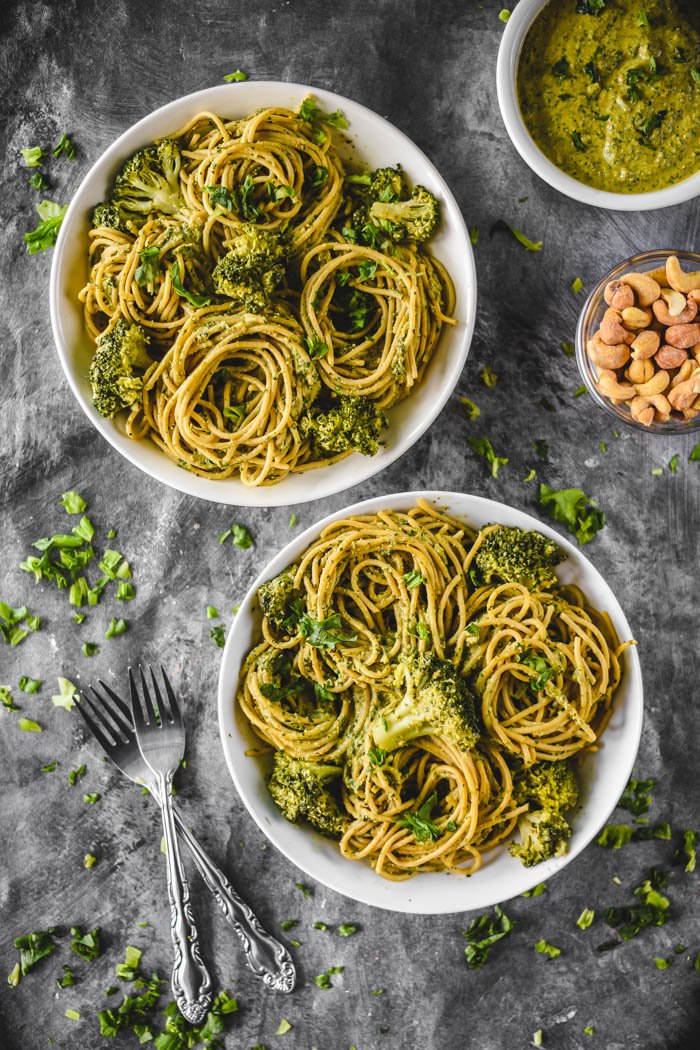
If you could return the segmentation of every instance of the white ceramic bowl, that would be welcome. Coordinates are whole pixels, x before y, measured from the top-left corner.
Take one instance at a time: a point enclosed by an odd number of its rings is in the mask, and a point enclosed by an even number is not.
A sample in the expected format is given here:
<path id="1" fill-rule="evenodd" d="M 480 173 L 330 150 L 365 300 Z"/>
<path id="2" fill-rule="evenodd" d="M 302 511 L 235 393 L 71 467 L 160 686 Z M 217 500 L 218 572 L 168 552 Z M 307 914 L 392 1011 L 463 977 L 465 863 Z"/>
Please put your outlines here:
<path id="1" fill-rule="evenodd" d="M 572 817 L 573 833 L 568 854 L 527 869 L 502 846 L 486 854 L 482 868 L 470 878 L 440 873 L 425 873 L 403 882 L 389 882 L 374 873 L 369 865 L 343 858 L 336 845 L 307 826 L 297 827 L 286 820 L 273 803 L 266 786 L 264 761 L 246 757 L 246 750 L 259 743 L 234 701 L 241 665 L 251 647 L 259 641 L 260 615 L 256 597 L 257 587 L 293 563 L 328 524 L 351 515 L 413 507 L 419 497 L 428 499 L 477 528 L 491 521 L 536 530 L 555 540 L 568 557 L 558 570 L 560 581 L 577 583 L 595 606 L 608 612 L 621 640 L 632 637 L 625 615 L 604 578 L 573 544 L 542 522 L 512 507 L 469 494 L 427 491 L 387 495 L 367 500 L 332 514 L 299 535 L 271 560 L 250 588 L 241 605 L 228 636 L 221 665 L 218 697 L 220 733 L 226 761 L 239 795 L 263 833 L 289 859 L 311 878 L 357 901 L 401 912 L 431 914 L 460 912 L 491 906 L 520 894 L 557 873 L 584 849 L 609 818 L 632 772 L 641 734 L 643 707 L 642 681 L 638 656 L 633 646 L 624 657 L 624 679 L 614 704 L 614 712 L 602 738 L 601 751 L 585 759 L 582 775 L 581 805 Z"/>
<path id="2" fill-rule="evenodd" d="M 640 211 L 662 208 L 689 200 L 700 194 L 700 172 L 681 182 L 660 190 L 633 194 L 610 192 L 591 187 L 571 177 L 551 162 L 534 142 L 522 118 L 517 97 L 516 78 L 518 62 L 523 44 L 532 23 L 549 0 L 519 0 L 504 29 L 499 50 L 497 65 L 497 93 L 502 118 L 511 141 L 520 155 L 533 171 L 552 187 L 571 198 L 597 207 L 625 211 Z"/>
<path id="3" fill-rule="evenodd" d="M 455 386 L 465 364 L 474 327 L 476 300 L 476 278 L 472 249 L 462 214 L 449 188 L 431 162 L 406 135 L 366 107 L 331 92 L 291 83 L 253 81 L 213 87 L 178 99 L 150 114 L 121 135 L 91 168 L 75 194 L 64 219 L 54 253 L 50 289 L 51 320 L 58 353 L 71 389 L 93 425 L 124 457 L 151 476 L 184 493 L 222 503 L 243 506 L 275 506 L 296 504 L 329 496 L 364 481 L 392 463 L 419 438 L 439 414 Z M 87 373 L 94 348 L 83 326 L 82 305 L 76 296 L 87 280 L 87 236 L 92 208 L 108 195 L 114 174 L 134 151 L 157 138 L 174 132 L 198 112 L 208 109 L 228 117 L 242 117 L 262 107 L 281 106 L 296 108 L 307 94 L 313 94 L 326 113 L 341 108 L 351 125 L 345 133 L 357 147 L 352 157 L 372 167 L 401 163 L 411 182 L 423 184 L 441 200 L 443 219 L 440 231 L 431 242 L 431 250 L 447 267 L 455 283 L 457 327 L 446 326 L 422 383 L 411 396 L 388 412 L 387 445 L 371 458 L 356 453 L 333 465 L 286 478 L 274 486 L 248 488 L 237 479 L 213 480 L 192 475 L 174 463 L 150 441 L 129 440 L 119 420 L 105 419 L 93 407 Z"/>

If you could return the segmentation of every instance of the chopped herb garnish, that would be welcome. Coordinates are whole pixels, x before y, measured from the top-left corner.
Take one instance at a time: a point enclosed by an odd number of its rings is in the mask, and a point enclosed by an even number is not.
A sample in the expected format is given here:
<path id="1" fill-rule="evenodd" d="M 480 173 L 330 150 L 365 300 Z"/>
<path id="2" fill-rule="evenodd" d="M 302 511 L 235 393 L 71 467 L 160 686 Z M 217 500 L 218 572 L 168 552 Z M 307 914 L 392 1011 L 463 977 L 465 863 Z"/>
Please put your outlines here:
<path id="1" fill-rule="evenodd" d="M 633 816 L 638 817 L 645 813 L 649 810 L 652 801 L 651 794 L 656 782 L 654 779 L 638 780 L 631 777 L 617 805 L 618 807 L 629 811 Z"/>
<path id="2" fill-rule="evenodd" d="M 207 619 L 215 619 L 219 617 L 219 612 L 217 608 L 211 605 L 206 607 L 206 615 Z"/>
<path id="3" fill-rule="evenodd" d="M 254 545 L 253 539 L 247 527 L 239 524 L 233 524 L 229 529 L 219 535 L 219 543 L 222 543 L 230 537 L 233 545 L 241 549 L 248 549 Z"/>
<path id="4" fill-rule="evenodd" d="M 24 692 L 30 694 L 36 694 L 42 684 L 42 680 L 34 679 L 22 675 L 19 680 L 19 688 Z"/>
<path id="5" fill-rule="evenodd" d="M 480 376 L 484 384 L 488 388 L 494 388 L 498 380 L 498 376 L 490 366 L 486 365 L 480 370 Z"/>
<path id="6" fill-rule="evenodd" d="M 671 458 L 668 464 L 670 471 L 675 474 L 677 470 L 679 459 L 679 454 L 675 453 Z"/>
<path id="7" fill-rule="evenodd" d="M 595 910 L 586 908 L 582 912 L 576 921 L 576 925 L 583 930 L 589 928 L 593 922 L 595 917 Z"/>
<path id="8" fill-rule="evenodd" d="M 510 19 L 511 13 L 508 9 L 502 9 L 499 13 L 498 17 L 501 21 L 505 23 Z"/>
<path id="9" fill-rule="evenodd" d="M 285 1034 L 291 1030 L 293 1026 L 289 1021 L 283 1018 L 280 1022 L 279 1026 L 275 1033 L 277 1035 L 281 1035 Z"/>
<path id="10" fill-rule="evenodd" d="M 63 506 L 69 514 L 83 514 L 87 508 L 87 504 L 77 491 L 71 490 L 63 494 L 59 504 Z"/>
<path id="11" fill-rule="evenodd" d="M 83 795 L 83 802 L 89 804 L 93 804 L 99 801 L 101 797 L 100 793 L 94 792 L 92 793 L 88 793 Z"/>
<path id="12" fill-rule="evenodd" d="M 299 920 L 293 919 L 288 919 L 290 920 L 285 920 L 280 923 L 280 928 L 285 931 L 292 929 L 298 925 Z"/>
<path id="13" fill-rule="evenodd" d="M 340 632 L 343 624 L 340 614 L 332 614 L 323 620 L 316 620 L 307 614 L 300 599 L 295 599 L 291 605 L 292 612 L 285 622 L 285 626 L 290 630 L 297 629 L 310 646 L 323 649 L 333 649 L 337 644 L 357 641 L 357 635 Z"/>
<path id="14" fill-rule="evenodd" d="M 307 336 L 306 339 L 309 355 L 312 360 L 316 360 L 324 357 L 328 352 L 328 347 L 326 343 L 320 340 L 315 336 Z"/>
<path id="15" fill-rule="evenodd" d="M 532 241 L 527 236 L 517 229 L 499 218 L 492 226 L 490 231 L 491 235 L 498 230 L 505 230 L 510 232 L 515 238 L 527 251 L 534 252 L 542 251 L 543 241 Z"/>
<path id="16" fill-rule="evenodd" d="M 480 414 L 480 410 L 476 404 L 467 397 L 459 397 L 458 400 L 460 404 L 464 407 L 467 417 L 472 420 L 476 419 Z"/>
<path id="17" fill-rule="evenodd" d="M 636 27 L 649 27 L 649 23 L 647 14 L 643 11 L 639 11 L 636 18 Z"/>
<path id="18" fill-rule="evenodd" d="M 305 885 L 301 883 L 295 883 L 295 887 L 302 893 L 304 897 L 313 897 L 313 890 Z"/>
<path id="19" fill-rule="evenodd" d="M 219 648 L 224 648 L 226 635 L 225 634 L 225 628 L 221 625 L 216 625 L 211 627 L 210 636 Z"/>
<path id="20" fill-rule="evenodd" d="M 240 69 L 238 69 L 233 72 L 224 76 L 223 78 L 225 82 L 242 82 L 248 80 L 248 74 Z"/>
<path id="21" fill-rule="evenodd" d="M 505 457 L 498 457 L 495 453 L 490 441 L 486 438 L 478 438 L 471 436 L 467 436 L 467 442 L 472 450 L 478 455 L 484 458 L 491 469 L 491 476 L 497 479 L 500 468 L 508 463 L 509 459 Z"/>
<path id="22" fill-rule="evenodd" d="M 45 931 L 37 931 L 15 938 L 13 942 L 15 948 L 20 951 L 20 960 L 19 964 L 22 976 L 26 976 L 33 967 L 42 959 L 53 953 L 56 947 L 54 939 L 55 927 Z"/>
<path id="23" fill-rule="evenodd" d="M 29 732 L 41 732 L 42 728 L 39 723 L 31 719 L 21 717 L 18 722 L 18 729 Z"/>
<path id="24" fill-rule="evenodd" d="M 95 643 L 89 642 L 84 642 L 81 648 L 82 653 L 86 657 L 91 657 L 99 653 L 100 649 L 99 645 Z"/>
<path id="25" fill-rule="evenodd" d="M 546 892 L 546 883 L 539 883 L 534 887 L 530 890 L 526 891 L 521 895 L 524 897 L 538 897 Z"/>
<path id="26" fill-rule="evenodd" d="M 29 255 L 45 251 L 56 243 L 59 231 L 68 206 L 55 203 L 48 200 L 43 200 L 35 206 L 41 220 L 35 230 L 23 234 Z"/>
<path id="27" fill-rule="evenodd" d="M 78 1021 L 82 1018 L 79 1012 L 73 1009 L 67 1009 L 65 1012 L 65 1016 L 69 1019 L 74 1021 Z"/>
<path id="28" fill-rule="evenodd" d="M 82 958 L 87 961 L 93 961 L 99 957 L 101 950 L 99 936 L 99 927 L 87 933 L 83 934 L 80 927 L 72 927 L 70 931 L 71 939 L 70 945 L 72 950 Z"/>
<path id="29" fill-rule="evenodd" d="M 575 352 L 575 348 L 573 343 L 562 341 L 560 345 L 562 349 L 568 357 L 573 357 Z"/>
<path id="30" fill-rule="evenodd" d="M 357 932 L 358 928 L 356 925 L 344 923 L 338 926 L 337 931 L 338 935 L 342 937 L 349 937 L 353 935 Z"/>
<path id="31" fill-rule="evenodd" d="M 313 923 L 313 927 L 324 932 L 328 931 L 329 927 L 326 923 L 319 921 Z"/>
<path id="32" fill-rule="evenodd" d="M 94 867 L 98 859 L 91 853 L 87 853 L 83 860 L 83 867 L 88 870 Z"/>
<path id="33" fill-rule="evenodd" d="M 51 696 L 52 703 L 56 706 L 64 708 L 71 711 L 74 706 L 78 693 L 77 687 L 69 680 L 58 676 L 57 681 L 59 693 Z"/>
<path id="34" fill-rule="evenodd" d="M 575 277 L 571 282 L 570 286 L 574 294 L 580 294 L 584 287 L 582 279 L 579 277 Z"/>
<path id="35" fill-rule="evenodd" d="M 127 581 L 119 581 L 115 598 L 120 601 L 129 601 L 135 599 L 135 590 L 132 584 Z"/>
<path id="36" fill-rule="evenodd" d="M 210 297 L 203 295 L 197 295 L 186 290 L 183 284 L 183 268 L 180 260 L 176 259 L 170 270 L 171 282 L 174 289 L 179 295 L 187 300 L 196 309 L 205 307 L 211 303 Z"/>
<path id="37" fill-rule="evenodd" d="M 108 627 L 105 633 L 105 638 L 110 639 L 116 637 L 126 632 L 128 625 L 125 619 L 112 618 Z"/>
<path id="38" fill-rule="evenodd" d="M 580 133 L 575 130 L 571 134 L 572 143 L 575 149 L 581 152 L 586 150 L 586 146 L 581 137 Z"/>
<path id="39" fill-rule="evenodd" d="M 157 245 L 143 249 L 139 254 L 140 264 L 136 269 L 134 276 L 136 282 L 139 287 L 152 287 L 160 271 L 160 251 Z"/>
<path id="40" fill-rule="evenodd" d="M 696 868 L 696 848 L 698 840 L 700 836 L 698 832 L 692 829 L 688 829 L 683 832 L 682 845 L 676 850 L 675 857 L 679 861 L 685 859 L 686 863 L 684 869 L 688 873 L 692 873 Z"/>
<path id="41" fill-rule="evenodd" d="M 289 529 L 294 528 L 297 522 L 297 517 L 296 513 L 292 513 L 289 523 Z"/>
<path id="42" fill-rule="evenodd" d="M 44 176 L 41 172 L 37 171 L 29 177 L 29 183 L 30 187 L 38 191 L 49 189 L 49 184 Z"/>
<path id="43" fill-rule="evenodd" d="M 59 763 L 57 761 L 53 761 L 40 767 L 40 772 L 44 773 L 48 773 L 53 772 L 57 768 Z"/>
<path id="44" fill-rule="evenodd" d="M 497 905 L 494 910 L 494 915 L 486 913 L 474 919 L 468 928 L 463 933 L 469 943 L 465 949 L 465 954 L 467 965 L 470 969 L 480 969 L 487 960 L 493 945 L 509 934 L 517 924 L 509 919 L 501 907 Z"/>
<path id="45" fill-rule="evenodd" d="M 540 954 L 544 954 L 550 958 L 556 958 L 561 955 L 561 949 L 551 944 L 544 939 L 540 939 L 534 946 L 535 950 Z"/>
<path id="46" fill-rule="evenodd" d="M 560 80 L 562 80 L 570 76 L 570 66 L 566 57 L 563 57 L 552 65 L 551 70 L 552 74 Z"/>
<path id="47" fill-rule="evenodd" d="M 539 503 L 553 518 L 566 526 L 582 545 L 590 541 L 605 525 L 605 516 L 585 494 L 582 490 L 574 488 L 555 490 L 542 483 L 539 487 L 538 498 Z"/>
<path id="48" fill-rule="evenodd" d="M 404 813 L 393 822 L 398 825 L 411 830 L 417 842 L 437 841 L 442 833 L 439 827 L 430 819 L 431 813 L 437 802 L 437 794 L 434 792 L 427 797 L 415 813 Z"/>
<path id="49" fill-rule="evenodd" d="M 421 573 L 416 570 L 411 570 L 403 575 L 403 578 L 407 585 L 408 589 L 414 589 L 422 583 L 425 582 L 425 578 Z"/>
<path id="50" fill-rule="evenodd" d="M 64 153 L 68 160 L 74 160 L 76 155 L 76 148 L 74 144 L 67 134 L 63 133 L 61 137 L 53 149 L 53 156 L 57 158 Z"/>
<path id="51" fill-rule="evenodd" d="M 587 393 L 587 387 L 584 385 L 580 385 L 573 393 L 573 397 L 576 398 L 583 396 Z"/>
<path id="52" fill-rule="evenodd" d="M 45 155 L 41 147 L 37 146 L 38 147 L 22 148 L 21 152 L 24 162 L 25 167 L 30 168 L 36 168 L 42 164 L 42 159 Z"/>
<path id="53" fill-rule="evenodd" d="M 69 786 L 74 786 L 82 776 L 86 773 L 87 769 L 86 764 L 82 764 L 75 769 L 70 771 L 68 777 L 68 782 Z"/>
<path id="54" fill-rule="evenodd" d="M 608 908 L 604 913 L 605 921 L 617 931 L 623 940 L 629 940 L 637 935 L 646 926 L 663 926 L 668 918 L 669 899 L 660 892 L 665 888 L 667 879 L 664 873 L 653 868 L 646 879 L 632 891 L 643 903 L 629 906 Z"/>

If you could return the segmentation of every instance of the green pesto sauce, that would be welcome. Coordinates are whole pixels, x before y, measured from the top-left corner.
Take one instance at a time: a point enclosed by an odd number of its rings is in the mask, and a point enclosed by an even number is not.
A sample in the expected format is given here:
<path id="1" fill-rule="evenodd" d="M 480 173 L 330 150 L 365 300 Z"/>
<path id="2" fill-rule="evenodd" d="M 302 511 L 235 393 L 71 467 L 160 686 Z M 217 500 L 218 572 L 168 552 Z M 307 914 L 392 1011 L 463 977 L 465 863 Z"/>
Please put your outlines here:
<path id="1" fill-rule="evenodd" d="M 577 180 L 597 188 L 620 193 L 649 192 L 682 181 L 700 169 L 700 0 L 609 0 L 598 16 L 576 12 L 577 0 L 550 0 L 533 24 L 525 40 L 518 65 L 517 86 L 521 114 L 535 143 L 555 165 Z"/>

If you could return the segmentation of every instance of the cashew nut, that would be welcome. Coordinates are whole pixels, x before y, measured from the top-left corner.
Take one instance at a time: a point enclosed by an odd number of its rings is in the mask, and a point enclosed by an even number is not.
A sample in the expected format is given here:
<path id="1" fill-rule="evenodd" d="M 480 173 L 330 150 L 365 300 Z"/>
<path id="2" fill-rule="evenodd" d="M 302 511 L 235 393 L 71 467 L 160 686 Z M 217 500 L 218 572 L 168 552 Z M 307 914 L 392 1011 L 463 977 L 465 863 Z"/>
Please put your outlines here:
<path id="1" fill-rule="evenodd" d="M 614 373 L 608 370 L 605 370 L 598 374 L 597 387 L 599 392 L 615 401 L 622 401 L 629 400 L 635 396 L 636 391 L 633 385 L 619 383 Z"/>
<path id="2" fill-rule="evenodd" d="M 593 364 L 600 369 L 615 369 L 623 367 L 629 359 L 630 355 L 629 347 L 625 343 L 610 345 L 601 340 L 598 332 L 587 343 L 588 355 Z"/>
<path id="3" fill-rule="evenodd" d="M 691 408 L 698 394 L 700 394 L 700 371 L 685 381 L 680 383 L 669 392 L 668 399 L 673 408 L 679 411 L 684 411 Z"/>
<path id="4" fill-rule="evenodd" d="M 700 323 L 691 323 L 674 325 L 667 328 L 665 335 L 665 341 L 669 344 L 681 348 L 688 349 L 700 341 Z"/>
<path id="5" fill-rule="evenodd" d="M 643 425 L 648 426 L 653 422 L 655 413 L 654 407 L 648 398 L 641 396 L 636 396 L 629 402 L 630 411 L 632 418 L 642 423 Z"/>
<path id="6" fill-rule="evenodd" d="M 631 272 L 621 276 L 620 281 L 630 286 L 636 294 L 640 306 L 649 306 L 660 296 L 660 284 L 646 273 L 639 273 Z M 669 279 L 669 283 L 674 287 L 673 282 Z"/>
<path id="7" fill-rule="evenodd" d="M 653 311 L 657 321 L 666 326 L 671 326 L 689 323 L 695 319 L 698 311 L 698 304 L 692 299 L 686 300 L 680 292 L 662 290 L 662 299 L 657 300 L 652 306 Z"/>
<path id="8" fill-rule="evenodd" d="M 627 285 L 622 284 L 620 281 L 611 281 L 606 286 L 604 292 L 604 299 L 607 304 L 617 310 L 621 310 L 627 307 L 634 305 L 635 301 L 633 290 Z"/>
<path id="9" fill-rule="evenodd" d="M 700 412 L 700 408 L 692 408 L 683 411 L 684 420 L 689 421 L 695 418 Z"/>
<path id="10" fill-rule="evenodd" d="M 636 392 L 643 396 L 649 396 L 660 393 L 666 390 L 670 382 L 670 377 L 667 371 L 662 369 L 656 372 L 648 382 L 636 385 Z"/>
<path id="11" fill-rule="evenodd" d="M 652 314 L 650 310 L 636 307 L 627 307 L 621 313 L 622 320 L 628 328 L 636 329 L 640 329 L 648 327 L 652 320 Z"/>
<path id="12" fill-rule="evenodd" d="M 644 359 L 652 357 L 657 351 L 660 345 L 660 336 L 658 332 L 650 330 L 644 330 L 638 334 L 631 345 L 633 359 Z"/>
<path id="13" fill-rule="evenodd" d="M 633 359 L 624 373 L 626 378 L 634 384 L 640 384 L 648 382 L 654 374 L 655 370 L 653 361 L 650 359 Z"/>
<path id="14" fill-rule="evenodd" d="M 649 277 L 657 281 L 660 286 L 664 286 L 668 284 L 665 265 L 664 266 L 651 270 L 645 272 L 647 277 Z"/>
<path id="15" fill-rule="evenodd" d="M 700 364 L 700 343 L 696 343 L 691 349 L 691 352 L 697 363 Z"/>
<path id="16" fill-rule="evenodd" d="M 679 368 L 688 357 L 688 352 L 684 349 L 663 344 L 654 357 L 654 360 L 661 369 L 672 369 Z"/>
<path id="17" fill-rule="evenodd" d="M 700 271 L 688 273 L 682 270 L 680 263 L 677 257 L 673 255 L 667 258 L 666 265 L 666 272 L 669 285 L 674 289 L 683 293 L 687 293 L 700 288 Z"/>
<path id="18" fill-rule="evenodd" d="M 696 367 L 694 362 L 689 359 L 681 364 L 677 373 L 673 378 L 671 382 L 671 387 L 673 388 L 689 379 Z"/>
<path id="19" fill-rule="evenodd" d="M 624 343 L 631 343 L 634 337 L 621 323 L 621 316 L 620 312 L 610 307 L 605 313 L 602 319 L 599 330 L 599 335 L 603 342 L 609 345 Z"/>
<path id="20" fill-rule="evenodd" d="M 671 406 L 668 400 L 664 394 L 657 394 L 652 396 L 648 399 L 655 408 L 656 417 L 656 421 L 660 422 L 664 422 L 669 419 L 671 412 Z"/>

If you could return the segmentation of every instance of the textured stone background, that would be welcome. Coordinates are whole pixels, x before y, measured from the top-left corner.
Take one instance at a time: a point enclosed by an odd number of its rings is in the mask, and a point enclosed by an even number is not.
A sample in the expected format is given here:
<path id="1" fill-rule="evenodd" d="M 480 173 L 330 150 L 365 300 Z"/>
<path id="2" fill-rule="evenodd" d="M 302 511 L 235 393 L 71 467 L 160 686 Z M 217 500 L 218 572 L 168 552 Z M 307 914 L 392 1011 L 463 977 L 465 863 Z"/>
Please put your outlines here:
<path id="1" fill-rule="evenodd" d="M 698 466 L 686 462 L 693 442 L 624 431 L 614 438 L 609 420 L 585 398 L 573 399 L 580 378 L 559 342 L 571 340 L 580 303 L 568 286 L 578 274 L 587 286 L 615 261 L 648 247 L 698 248 L 697 205 L 638 215 L 598 212 L 557 195 L 530 173 L 509 144 L 497 110 L 494 75 L 500 33 L 499 2 L 387 0 L 371 3 L 186 0 L 61 0 L 51 4 L 5 0 L 0 80 L 6 146 L 0 200 L 4 240 L 0 262 L 0 493 L 1 523 L 0 598 L 42 613 L 44 629 L 18 649 L 0 648 L 0 681 L 14 686 L 16 700 L 45 727 L 41 735 L 18 732 L 14 715 L 1 710 L 0 973 L 13 966 L 12 936 L 55 923 L 102 926 L 106 953 L 93 965 L 78 964 L 79 984 L 59 993 L 53 983 L 65 956 L 45 962 L 17 988 L 0 991 L 0 1042 L 6 1050 L 40 1050 L 52 1036 L 57 1046 L 92 1050 L 104 1043 L 96 1032 L 96 1008 L 127 942 L 143 946 L 146 966 L 167 972 L 171 958 L 156 810 L 99 759 L 76 717 L 51 706 L 49 696 L 57 673 L 82 682 L 98 674 L 121 683 L 129 658 L 160 659 L 172 670 L 190 712 L 189 765 L 179 784 L 185 815 L 269 927 L 297 917 L 299 989 L 290 999 L 267 993 L 243 968 L 235 940 L 197 884 L 197 914 L 215 979 L 242 1002 L 226 1046 L 325 1050 L 453 1050 L 527 1047 L 535 1029 L 545 1030 L 545 1047 L 674 1050 L 697 1045 L 700 976 L 683 955 L 663 974 L 652 963 L 682 942 L 694 956 L 700 947 L 695 876 L 671 875 L 672 920 L 611 952 L 597 955 L 593 947 L 608 937 L 602 924 L 583 934 L 574 924 L 582 908 L 622 903 L 651 863 L 669 864 L 669 843 L 638 844 L 614 854 L 592 846 L 551 883 L 546 896 L 507 904 L 519 927 L 478 974 L 465 969 L 461 931 L 471 916 L 401 917 L 355 904 L 318 886 L 308 900 L 294 886 L 300 874 L 265 843 L 233 791 L 218 743 L 214 697 L 220 652 L 211 642 L 204 610 L 209 602 L 228 610 L 286 539 L 291 508 L 240 513 L 187 498 L 149 481 L 94 433 L 69 392 L 52 345 L 47 296 L 50 255 L 26 257 L 20 234 L 34 225 L 34 199 L 18 159 L 19 148 L 70 133 L 80 147 L 76 162 L 51 164 L 52 198 L 67 201 L 86 169 L 123 129 L 169 99 L 214 84 L 238 66 L 255 78 L 288 79 L 337 90 L 384 114 L 422 146 L 448 180 L 470 225 L 478 225 L 479 314 L 471 355 L 459 386 L 482 406 L 479 425 L 467 423 L 455 399 L 412 451 L 361 489 L 297 509 L 300 526 L 360 498 L 413 486 L 473 491 L 532 511 L 533 488 L 521 482 L 531 465 L 553 486 L 580 485 L 605 508 L 609 524 L 586 551 L 616 590 L 639 640 L 646 687 L 646 721 L 636 773 L 658 778 L 654 815 L 681 828 L 697 823 L 700 797 L 697 776 L 697 648 Z M 70 622 L 65 596 L 33 582 L 17 568 L 33 539 L 63 526 L 60 492 L 75 487 L 86 495 L 96 524 L 117 529 L 119 545 L 133 562 L 139 598 L 126 609 L 132 629 L 88 662 L 79 652 L 83 639 L 99 640 L 115 607 L 101 606 L 82 629 Z M 510 464 L 493 481 L 465 446 L 467 433 L 487 434 Z M 247 553 L 217 545 L 216 536 L 234 517 L 250 526 L 257 544 Z M 500 217 L 545 243 L 541 254 L 527 254 L 508 237 L 487 230 Z M 312 929 L 314 920 L 356 922 L 362 930 L 348 941 Z M 317 989 L 312 978 L 334 964 L 346 966 L 331 992 Z M 27 698 L 15 688 L 21 673 L 45 679 L 41 694 Z M 549 962 L 531 947 L 543 935 L 562 948 L 561 958 Z M 478 372 L 488 362 L 501 377 L 494 391 L 483 387 Z M 67 787 L 67 772 L 84 761 L 89 769 L 81 787 Z M 550 442 L 549 463 L 538 463 L 531 447 L 537 437 Z M 679 473 L 649 474 L 679 452 Z M 284 1038 L 273 1035 L 284 1015 L 295 1027 Z M 102 792 L 100 803 L 86 807 L 82 790 Z M 100 858 L 92 872 L 81 867 L 88 850 Z M 82 1011 L 79 1025 L 63 1018 L 66 1006 Z M 42 776 L 38 767 L 55 758 L 58 771 Z"/>

